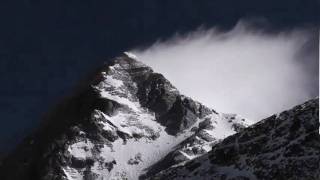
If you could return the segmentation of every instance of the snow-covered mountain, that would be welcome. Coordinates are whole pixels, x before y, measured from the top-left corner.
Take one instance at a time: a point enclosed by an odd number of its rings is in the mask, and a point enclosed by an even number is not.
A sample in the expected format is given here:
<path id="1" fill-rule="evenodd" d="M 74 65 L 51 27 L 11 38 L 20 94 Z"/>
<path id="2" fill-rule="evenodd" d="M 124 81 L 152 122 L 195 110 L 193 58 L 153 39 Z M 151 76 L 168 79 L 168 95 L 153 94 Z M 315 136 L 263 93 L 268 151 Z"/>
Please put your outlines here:
<path id="1" fill-rule="evenodd" d="M 265 179 L 266 174 L 271 174 L 274 179 L 280 179 L 289 172 L 288 166 L 298 170 L 289 177 L 293 179 L 300 177 L 317 177 L 316 171 L 310 176 L 305 176 L 311 170 L 319 170 L 319 164 L 314 162 L 319 154 L 319 134 L 313 135 L 314 128 L 318 128 L 318 108 L 317 99 L 276 116 L 271 117 L 247 128 L 252 123 L 239 115 L 221 113 L 209 108 L 190 98 L 181 94 L 171 83 L 160 74 L 155 72 L 149 67 L 139 62 L 133 54 L 127 53 L 108 62 L 71 97 L 65 99 L 51 112 L 46 117 L 43 125 L 31 135 L 6 158 L 1 162 L 0 173 L 0 180 L 90 180 L 127 179 L 131 180 L 142 179 L 186 179 L 218 179 L 229 178 L 240 179 L 261 177 Z M 269 158 L 271 162 L 265 166 L 263 159 Z M 235 175 L 231 177 L 234 172 L 247 175 L 243 177 Z M 290 159 L 286 154 L 288 150 L 294 158 Z M 276 174 L 280 171 L 285 173 Z M 300 176 L 295 175 L 299 172 Z"/>
<path id="2" fill-rule="evenodd" d="M 211 150 L 211 145 L 225 137 L 235 133 L 248 125 L 249 121 L 236 115 L 219 113 L 183 95 L 167 80 L 160 74 L 156 73 L 149 67 L 137 61 L 135 56 L 129 53 L 107 62 L 92 79 L 85 88 L 72 97 L 67 99 L 48 115 L 45 125 L 34 134 L 27 138 L 17 151 L 4 162 L 3 168 L 10 171 L 14 170 L 16 173 L 4 173 L 4 179 L 58 179 L 78 180 L 83 179 L 138 179 L 140 175 L 147 174 L 149 168 L 168 156 L 173 157 L 172 163 L 182 162 L 200 156 Z"/>

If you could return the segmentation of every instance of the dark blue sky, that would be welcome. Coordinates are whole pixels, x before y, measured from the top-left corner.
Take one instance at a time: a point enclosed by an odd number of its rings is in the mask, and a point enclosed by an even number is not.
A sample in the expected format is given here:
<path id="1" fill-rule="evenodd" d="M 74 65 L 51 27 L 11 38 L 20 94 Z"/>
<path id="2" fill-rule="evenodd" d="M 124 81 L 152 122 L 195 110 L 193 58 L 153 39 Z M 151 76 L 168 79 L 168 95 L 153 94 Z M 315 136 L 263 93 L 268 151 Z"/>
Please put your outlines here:
<path id="1" fill-rule="evenodd" d="M 99 0 L 95 1 L 67 0 L 44 1 L 36 0 L 2 0 L 0 7 L 0 21 L 1 25 L 0 32 L 0 115 L 1 119 L 0 140 L 0 146 L 10 147 L 26 133 L 36 126 L 45 112 L 63 97 L 71 93 L 74 86 L 104 61 L 132 47 L 145 46 L 159 39 L 165 39 L 178 32 L 183 33 L 194 30 L 201 25 L 207 27 L 218 26 L 224 29 L 231 28 L 241 18 L 253 19 L 262 18 L 269 24 L 264 24 L 264 28 L 271 31 L 275 31 L 308 25 L 318 27 L 319 23 L 319 1 L 315 0 L 245 0 L 241 1 L 237 0 L 140 0 L 136 1 L 128 0 Z"/>

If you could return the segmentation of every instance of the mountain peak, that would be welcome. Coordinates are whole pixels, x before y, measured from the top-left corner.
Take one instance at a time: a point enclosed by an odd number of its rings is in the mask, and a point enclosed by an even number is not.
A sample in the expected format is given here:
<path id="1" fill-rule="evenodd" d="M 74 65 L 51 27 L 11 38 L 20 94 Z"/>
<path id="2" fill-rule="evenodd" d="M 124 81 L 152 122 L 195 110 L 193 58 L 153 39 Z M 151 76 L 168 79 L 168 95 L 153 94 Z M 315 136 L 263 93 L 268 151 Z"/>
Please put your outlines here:
<path id="1" fill-rule="evenodd" d="M 112 66 L 121 66 L 121 68 L 128 70 L 132 69 L 143 68 L 150 69 L 148 70 L 153 71 L 152 68 L 146 65 L 140 61 L 139 60 L 137 56 L 130 52 L 123 52 L 122 54 L 106 62 L 106 65 L 107 67 Z"/>
<path id="2" fill-rule="evenodd" d="M 128 57 L 132 59 L 138 60 L 137 59 L 139 58 L 134 54 L 132 53 L 127 51 L 127 52 L 122 53 L 124 54 Z"/>
<path id="3" fill-rule="evenodd" d="M 239 129 L 247 126 L 246 120 L 233 115 L 232 117 L 222 113 L 220 114 L 196 101 L 183 95 L 162 75 L 153 71 L 150 67 L 138 61 L 136 56 L 128 52 L 107 62 L 95 76 L 89 86 L 71 98 L 67 99 L 61 104 L 47 117 L 45 125 L 29 136 L 25 140 L 13 154 L 5 159 L 1 168 L 1 179 L 25 179 L 29 180 L 46 179 L 68 179 L 68 180 L 109 178 L 114 179 L 138 179 L 142 174 L 146 174 L 151 166 L 156 167 L 158 162 L 170 154 L 173 159 L 172 164 L 188 160 L 200 156 L 210 150 L 211 145 L 226 136 L 236 133 Z M 151 169 L 149 173 L 154 173 L 168 166 L 164 166 Z M 13 169 L 18 170 L 20 173 L 9 173 Z M 192 151 L 195 147 L 196 151 Z"/>

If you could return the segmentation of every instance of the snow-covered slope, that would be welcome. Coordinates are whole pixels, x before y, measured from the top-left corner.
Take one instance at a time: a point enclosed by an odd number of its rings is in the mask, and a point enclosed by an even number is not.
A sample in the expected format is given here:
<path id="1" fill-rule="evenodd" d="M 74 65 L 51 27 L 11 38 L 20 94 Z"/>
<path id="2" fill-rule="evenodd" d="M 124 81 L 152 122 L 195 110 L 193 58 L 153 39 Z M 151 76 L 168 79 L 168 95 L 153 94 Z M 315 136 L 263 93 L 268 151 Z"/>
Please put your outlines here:
<path id="1" fill-rule="evenodd" d="M 191 161 L 181 163 L 165 170 L 149 178 L 152 179 L 161 179 L 165 180 L 182 179 L 194 179 L 209 180 L 213 179 L 238 180 L 242 179 L 259 180 L 267 180 L 271 179 L 284 180 L 298 180 L 303 179 L 312 180 L 316 180 L 320 179 L 320 152 L 319 121 L 319 100 L 315 99 L 263 120 L 225 139 L 221 142 L 215 145 L 209 153 L 202 156 Z"/>
<path id="2" fill-rule="evenodd" d="M 149 67 L 137 61 L 135 56 L 129 53 L 107 62 L 94 76 L 88 85 L 77 93 L 74 97 L 67 99 L 47 117 L 47 124 L 26 139 L 22 145 L 10 156 L 4 162 L 1 169 L 1 179 L 28 179 L 32 180 L 43 179 L 85 180 L 96 179 L 128 179 L 133 180 L 154 174 L 175 164 L 191 160 L 208 152 L 212 146 L 224 138 L 237 132 L 250 124 L 247 120 L 236 115 L 219 113 L 183 95 L 167 80 L 160 74 L 156 73 Z"/>

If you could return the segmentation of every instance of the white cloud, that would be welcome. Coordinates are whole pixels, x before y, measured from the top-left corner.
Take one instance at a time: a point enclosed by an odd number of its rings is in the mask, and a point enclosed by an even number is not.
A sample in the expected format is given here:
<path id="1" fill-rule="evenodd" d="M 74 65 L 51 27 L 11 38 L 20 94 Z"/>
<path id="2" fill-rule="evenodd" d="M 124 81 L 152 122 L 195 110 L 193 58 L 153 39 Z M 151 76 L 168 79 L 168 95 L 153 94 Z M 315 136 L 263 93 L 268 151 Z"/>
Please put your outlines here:
<path id="1" fill-rule="evenodd" d="M 199 30 L 184 36 L 177 36 L 165 42 L 158 42 L 151 46 L 145 49 L 139 49 L 133 50 L 140 60 L 151 66 L 154 70 L 163 74 L 167 78 L 183 93 L 221 112 L 226 112 L 237 113 L 253 120 L 258 120 L 296 105 L 312 97 L 308 89 L 312 86 L 309 72 L 297 61 L 298 53 L 302 47 L 308 40 L 308 31 L 300 30 L 296 30 L 279 33 L 267 33 L 251 27 L 247 24 L 242 22 L 238 24 L 235 28 L 227 32 L 220 32 L 215 29 L 205 30 Z"/>

